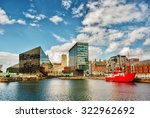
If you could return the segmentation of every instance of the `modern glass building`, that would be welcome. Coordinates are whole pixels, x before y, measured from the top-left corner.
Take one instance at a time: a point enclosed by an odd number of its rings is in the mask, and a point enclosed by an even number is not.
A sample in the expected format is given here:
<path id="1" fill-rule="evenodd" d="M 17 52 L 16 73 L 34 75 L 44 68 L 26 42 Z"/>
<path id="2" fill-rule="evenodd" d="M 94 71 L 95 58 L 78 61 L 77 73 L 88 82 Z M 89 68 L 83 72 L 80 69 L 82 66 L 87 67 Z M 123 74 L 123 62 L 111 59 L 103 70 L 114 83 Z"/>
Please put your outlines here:
<path id="1" fill-rule="evenodd" d="M 40 70 L 44 71 L 44 67 L 47 66 L 50 68 L 52 67 L 52 65 L 48 58 L 48 57 L 44 52 L 41 47 L 36 47 L 38 48 L 35 48 L 26 52 L 19 54 L 19 72 L 22 73 L 34 73 L 42 71 Z"/>
<path id="2" fill-rule="evenodd" d="M 74 68 L 75 70 L 79 70 L 88 71 L 89 67 L 89 58 L 88 54 L 89 56 L 88 51 L 88 43 L 83 43 L 77 42 L 69 51 L 69 66 Z"/>

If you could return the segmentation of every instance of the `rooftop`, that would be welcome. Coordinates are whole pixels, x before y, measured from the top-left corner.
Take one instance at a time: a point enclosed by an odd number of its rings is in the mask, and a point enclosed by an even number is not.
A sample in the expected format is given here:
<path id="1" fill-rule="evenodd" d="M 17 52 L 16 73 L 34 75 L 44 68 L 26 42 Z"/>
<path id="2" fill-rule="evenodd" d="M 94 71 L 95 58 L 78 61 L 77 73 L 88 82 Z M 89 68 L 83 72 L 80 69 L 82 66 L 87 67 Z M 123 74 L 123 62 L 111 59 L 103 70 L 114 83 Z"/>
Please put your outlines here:
<path id="1" fill-rule="evenodd" d="M 135 65 L 146 64 L 144 65 L 149 64 L 150 66 L 150 60 L 142 60 L 144 61 L 134 62 L 134 66 Z"/>
<path id="2" fill-rule="evenodd" d="M 84 42 L 76 42 L 76 44 L 69 49 L 69 51 L 73 49 L 76 45 L 81 44 L 87 44 L 88 46 L 88 43 Z"/>

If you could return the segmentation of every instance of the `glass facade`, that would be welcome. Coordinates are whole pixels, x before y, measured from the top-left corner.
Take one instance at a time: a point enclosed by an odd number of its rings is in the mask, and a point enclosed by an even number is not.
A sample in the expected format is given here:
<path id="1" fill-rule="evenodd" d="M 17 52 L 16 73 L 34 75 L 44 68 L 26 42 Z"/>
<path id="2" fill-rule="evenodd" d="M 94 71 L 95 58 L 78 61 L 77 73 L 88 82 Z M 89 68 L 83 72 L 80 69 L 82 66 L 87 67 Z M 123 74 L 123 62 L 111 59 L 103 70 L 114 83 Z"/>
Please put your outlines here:
<path id="1" fill-rule="evenodd" d="M 37 48 L 30 50 L 19 55 L 19 72 L 22 73 L 35 73 L 41 70 L 40 69 L 40 68 L 42 64 L 48 64 L 50 66 L 52 65 L 48 58 L 45 54 L 41 48 L 42 47 L 37 47 Z"/>
<path id="2" fill-rule="evenodd" d="M 69 65 L 70 67 L 74 67 L 74 69 L 82 70 L 85 71 L 89 69 L 89 64 L 88 49 L 88 43 L 76 43 L 69 51 Z"/>

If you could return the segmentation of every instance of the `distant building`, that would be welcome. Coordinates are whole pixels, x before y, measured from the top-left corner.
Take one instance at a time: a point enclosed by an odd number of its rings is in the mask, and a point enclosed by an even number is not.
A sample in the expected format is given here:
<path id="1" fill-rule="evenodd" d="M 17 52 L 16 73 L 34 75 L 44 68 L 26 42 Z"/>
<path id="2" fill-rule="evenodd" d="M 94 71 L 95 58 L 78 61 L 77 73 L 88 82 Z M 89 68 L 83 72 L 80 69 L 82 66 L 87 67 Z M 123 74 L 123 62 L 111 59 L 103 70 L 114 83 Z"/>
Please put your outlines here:
<path id="1" fill-rule="evenodd" d="M 61 65 L 62 67 L 66 67 L 67 65 L 67 55 L 66 54 L 62 54 L 61 61 Z"/>
<path id="2" fill-rule="evenodd" d="M 61 59 L 61 63 L 53 63 L 53 67 L 49 73 L 49 75 L 55 75 L 56 76 L 64 74 L 61 72 L 65 69 L 63 68 L 67 66 L 67 55 L 63 54 L 62 53 Z"/>
<path id="3" fill-rule="evenodd" d="M 12 66 L 8 68 L 7 68 L 6 72 L 15 73 L 19 73 L 19 64 L 16 64 Z"/>
<path id="4" fill-rule="evenodd" d="M 19 55 L 19 72 L 22 73 L 37 73 L 37 72 L 45 74 L 47 73 L 48 69 L 52 68 L 52 65 L 48 57 L 44 52 L 41 47 L 38 47 L 33 49 L 20 54 Z"/>
<path id="5" fill-rule="evenodd" d="M 83 75 L 83 73 L 87 72 L 89 69 L 89 58 L 88 54 L 89 56 L 88 47 L 88 43 L 81 43 L 77 42 L 69 51 L 69 67 L 74 68 L 75 72 L 76 70 L 79 75 Z"/>
<path id="6" fill-rule="evenodd" d="M 95 61 L 91 62 L 91 74 L 94 75 L 104 75 L 106 72 L 106 64 L 107 64 L 106 60 L 102 61 L 103 60 L 96 61 L 98 60 L 93 60 Z"/>
<path id="7" fill-rule="evenodd" d="M 115 67 L 118 66 L 120 67 L 121 71 L 124 71 L 124 66 L 123 66 L 126 61 L 128 61 L 128 58 L 126 56 L 122 55 L 118 55 L 116 56 L 110 57 L 109 61 L 108 59 L 107 68 L 107 73 L 112 73 L 113 72 Z"/>
<path id="8" fill-rule="evenodd" d="M 75 72 L 73 68 L 69 67 L 64 67 L 64 70 L 61 72 L 63 72 L 63 76 L 71 76 L 75 75 Z"/>

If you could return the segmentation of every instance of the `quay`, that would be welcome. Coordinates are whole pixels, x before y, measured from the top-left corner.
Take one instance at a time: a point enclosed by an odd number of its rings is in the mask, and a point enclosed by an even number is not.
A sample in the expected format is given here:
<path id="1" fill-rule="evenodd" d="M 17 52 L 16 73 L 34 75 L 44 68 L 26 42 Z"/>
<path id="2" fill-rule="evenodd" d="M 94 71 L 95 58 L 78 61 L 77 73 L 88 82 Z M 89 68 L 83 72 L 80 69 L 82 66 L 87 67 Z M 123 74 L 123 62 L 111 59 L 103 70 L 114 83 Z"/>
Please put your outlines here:
<path id="1" fill-rule="evenodd" d="M 38 80 L 42 80 L 46 78 L 45 77 L 41 77 L 33 76 L 35 77 L 31 76 L 33 77 L 0 77 L 0 82 L 13 82 L 26 81 Z"/>
<path id="2" fill-rule="evenodd" d="M 69 79 L 73 80 L 71 79 L 76 80 L 84 80 L 88 79 L 97 80 L 104 80 L 106 78 L 104 77 L 90 77 L 86 76 L 88 77 L 84 76 L 73 76 L 71 77 L 58 77 L 59 79 L 66 80 L 71 80 Z"/>
<path id="3" fill-rule="evenodd" d="M 57 76 L 49 77 L 37 76 L 33 76 L 27 75 L 29 76 L 25 76 L 11 77 L 0 77 L 0 82 L 12 82 L 27 81 L 32 81 L 37 80 L 50 79 L 57 78 L 63 80 L 89 80 L 87 79 L 96 80 L 105 80 L 105 77 L 103 76 L 97 77 L 99 76 L 93 77 L 95 76 L 90 77 L 92 76 L 66 76 L 68 77 L 64 76 Z M 150 78 L 136 78 L 135 77 L 134 82 L 145 83 L 150 83 Z"/>
<path id="4" fill-rule="evenodd" d="M 136 78 L 135 77 L 134 82 L 145 83 L 150 83 L 150 78 Z"/>

